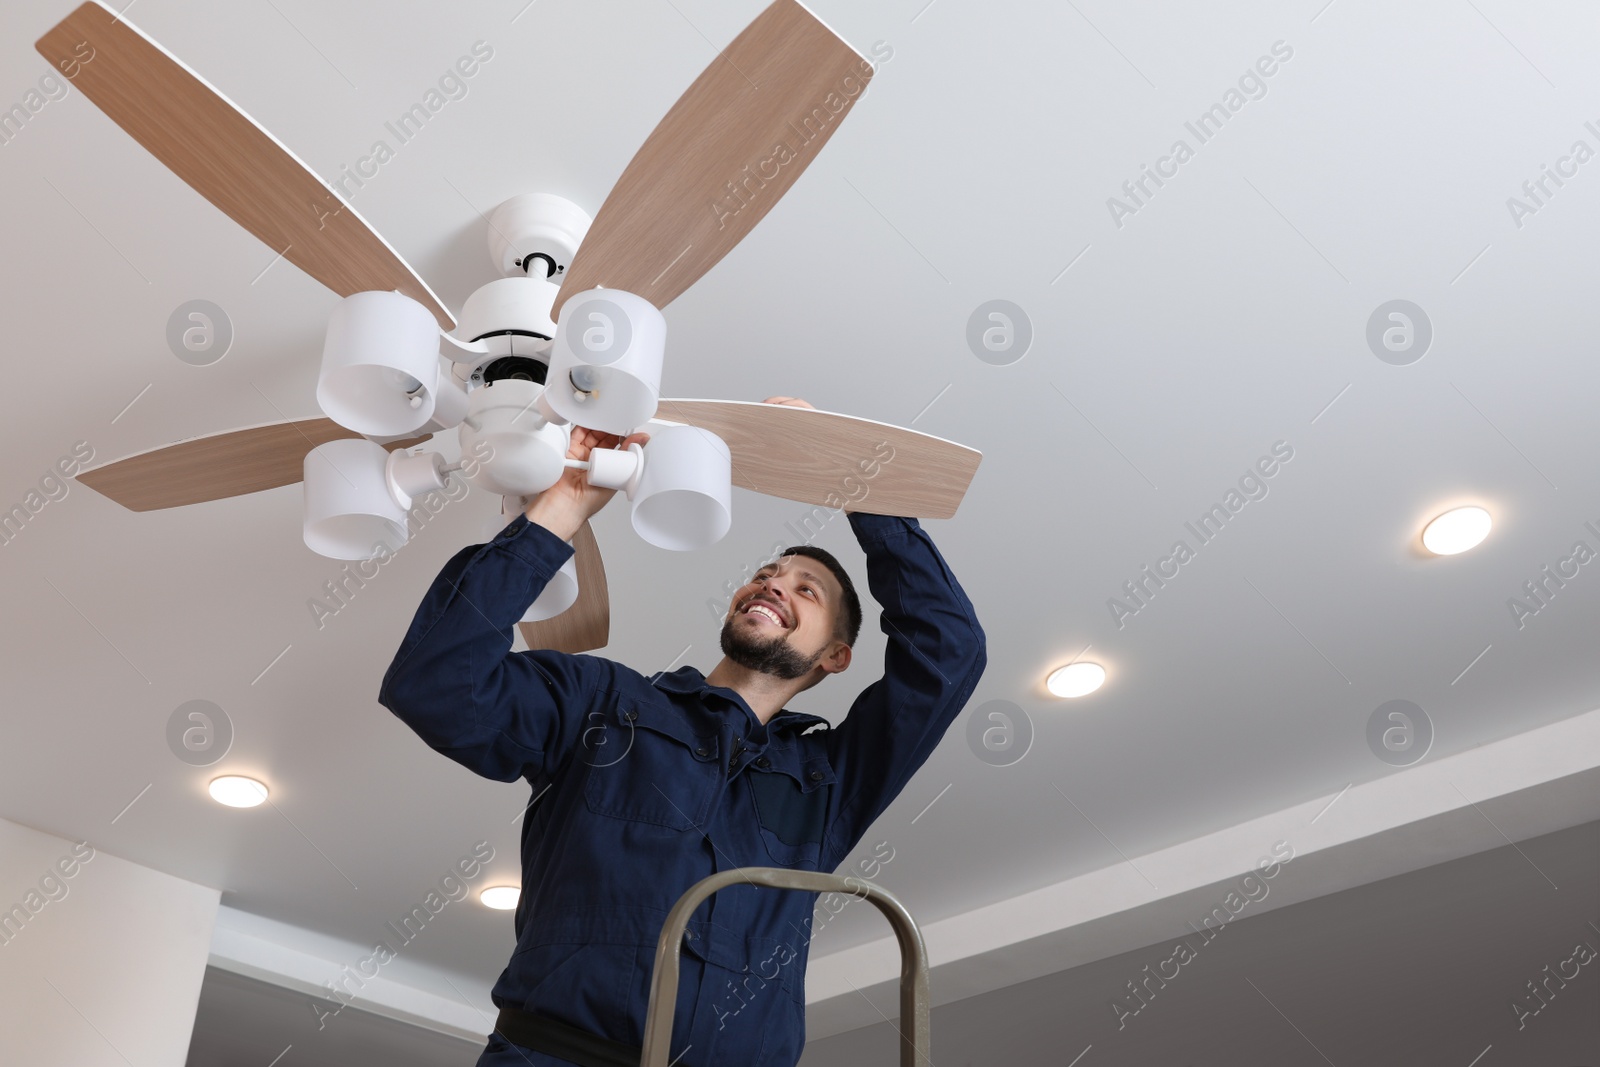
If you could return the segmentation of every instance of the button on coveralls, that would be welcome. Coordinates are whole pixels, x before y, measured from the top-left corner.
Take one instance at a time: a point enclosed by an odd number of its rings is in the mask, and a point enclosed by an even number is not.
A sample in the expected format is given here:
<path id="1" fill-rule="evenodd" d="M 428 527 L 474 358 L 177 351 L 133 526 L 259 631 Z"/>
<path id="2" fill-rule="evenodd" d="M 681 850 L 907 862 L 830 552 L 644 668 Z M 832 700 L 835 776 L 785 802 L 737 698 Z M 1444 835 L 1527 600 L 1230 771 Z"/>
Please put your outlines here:
<path id="1" fill-rule="evenodd" d="M 492 991 L 493 1001 L 636 1047 L 642 1043 L 656 944 L 669 909 L 691 885 L 712 873 L 744 865 L 834 871 L 928 757 L 973 692 L 986 663 L 985 639 L 970 602 L 917 520 L 850 513 L 887 639 L 884 676 L 864 689 L 837 727 L 817 716 L 783 710 L 763 725 L 734 690 L 710 685 L 692 666 L 651 678 L 605 658 L 543 650 L 511 652 L 513 627 L 574 549 L 521 515 L 486 545 L 468 546 L 449 561 L 429 590 L 383 680 L 378 699 L 434 748 L 485 778 L 527 782 L 535 799 L 521 823 L 522 894 L 514 916 L 516 949 Z M 736 885 L 718 892 L 696 909 L 686 933 L 670 1055 L 682 1067 L 793 1067 L 804 1045 L 804 980 L 816 894 Z M 511 1044 L 496 1032 L 478 1065 L 571 1067 L 571 1062 Z"/>

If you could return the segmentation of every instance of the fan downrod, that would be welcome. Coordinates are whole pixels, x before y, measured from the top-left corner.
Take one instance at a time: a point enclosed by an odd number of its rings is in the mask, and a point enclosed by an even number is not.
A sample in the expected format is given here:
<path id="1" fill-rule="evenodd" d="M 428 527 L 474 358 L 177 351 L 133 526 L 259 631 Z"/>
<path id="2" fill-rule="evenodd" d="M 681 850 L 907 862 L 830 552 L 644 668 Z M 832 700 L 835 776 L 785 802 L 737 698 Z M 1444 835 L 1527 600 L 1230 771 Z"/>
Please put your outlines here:
<path id="1" fill-rule="evenodd" d="M 487 237 L 489 254 L 497 270 L 505 276 L 525 276 L 560 282 L 589 229 L 591 217 L 570 200 L 551 194 L 532 193 L 515 196 L 499 205 L 488 217 Z"/>

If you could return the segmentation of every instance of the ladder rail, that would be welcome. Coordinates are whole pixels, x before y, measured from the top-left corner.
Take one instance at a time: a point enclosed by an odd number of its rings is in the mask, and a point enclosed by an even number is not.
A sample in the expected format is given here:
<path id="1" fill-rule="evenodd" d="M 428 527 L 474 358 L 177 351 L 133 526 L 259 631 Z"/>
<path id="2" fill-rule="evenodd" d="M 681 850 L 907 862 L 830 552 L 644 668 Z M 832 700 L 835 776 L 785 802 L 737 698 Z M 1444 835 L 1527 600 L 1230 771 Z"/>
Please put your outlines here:
<path id="1" fill-rule="evenodd" d="M 900 990 L 900 1067 L 917 1067 L 920 1060 L 931 1065 L 929 983 L 926 948 L 919 928 L 904 905 L 889 891 L 853 876 L 771 867 L 747 867 L 718 872 L 690 886 L 670 911 L 657 944 L 641 1058 L 642 1067 L 668 1067 L 668 1056 L 677 997 L 682 939 L 690 917 L 702 902 L 717 891 L 733 884 L 821 893 L 836 892 L 868 900 L 882 912 L 894 930 L 902 955 Z"/>

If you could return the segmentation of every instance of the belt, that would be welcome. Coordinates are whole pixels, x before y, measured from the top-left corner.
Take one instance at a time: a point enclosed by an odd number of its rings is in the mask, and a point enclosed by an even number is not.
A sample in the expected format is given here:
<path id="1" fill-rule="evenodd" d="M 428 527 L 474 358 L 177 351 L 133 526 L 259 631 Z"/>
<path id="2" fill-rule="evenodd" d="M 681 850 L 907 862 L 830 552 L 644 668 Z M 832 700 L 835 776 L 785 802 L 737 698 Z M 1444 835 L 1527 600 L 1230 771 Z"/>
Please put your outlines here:
<path id="1" fill-rule="evenodd" d="M 510 1007 L 501 1007 L 494 1029 L 509 1041 L 532 1050 L 565 1059 L 585 1067 L 640 1067 L 643 1049 L 593 1034 L 562 1022 Z"/>

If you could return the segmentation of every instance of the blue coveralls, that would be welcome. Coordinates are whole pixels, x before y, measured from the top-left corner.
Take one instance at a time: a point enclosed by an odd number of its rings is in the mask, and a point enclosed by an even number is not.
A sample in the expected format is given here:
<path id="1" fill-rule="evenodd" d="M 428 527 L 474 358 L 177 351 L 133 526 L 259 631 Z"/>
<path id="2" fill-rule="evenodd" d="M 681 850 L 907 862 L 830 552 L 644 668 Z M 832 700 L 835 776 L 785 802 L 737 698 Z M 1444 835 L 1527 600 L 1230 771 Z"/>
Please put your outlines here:
<path id="1" fill-rule="evenodd" d="M 486 545 L 468 546 L 451 559 L 431 586 L 383 680 L 378 699 L 434 748 L 482 776 L 501 781 L 525 780 L 537 799 L 521 822 L 522 893 L 515 915 L 516 950 L 492 991 L 492 1000 L 635 1046 L 641 1045 L 656 944 L 668 910 L 689 886 L 714 872 L 748 865 L 833 871 L 926 760 L 973 692 L 986 663 L 985 638 L 970 602 L 917 520 L 851 513 L 848 519 L 866 555 L 870 593 L 883 608 L 881 627 L 888 638 L 884 677 L 865 688 L 838 727 L 819 717 L 784 710 L 763 725 L 736 691 L 708 684 L 692 666 L 651 678 L 605 658 L 541 650 L 511 652 L 513 626 L 574 549 L 551 532 L 519 516 Z M 816 894 L 739 885 L 716 893 L 696 911 L 686 933 L 670 1056 L 682 1067 L 792 1067 L 804 1046 L 804 980 Z M 478 1062 L 481 1067 L 572 1067 L 570 1062 L 510 1044 L 497 1032 Z"/>

